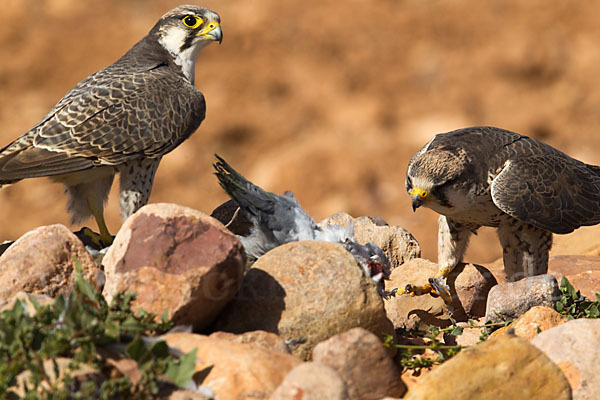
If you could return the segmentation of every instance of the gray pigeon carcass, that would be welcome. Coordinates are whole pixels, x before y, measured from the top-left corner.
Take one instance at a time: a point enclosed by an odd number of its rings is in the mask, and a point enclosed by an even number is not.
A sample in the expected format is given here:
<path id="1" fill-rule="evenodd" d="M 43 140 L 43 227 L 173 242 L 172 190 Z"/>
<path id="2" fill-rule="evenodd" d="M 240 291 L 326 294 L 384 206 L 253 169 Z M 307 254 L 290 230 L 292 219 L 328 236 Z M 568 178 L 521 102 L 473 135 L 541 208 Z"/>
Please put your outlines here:
<path id="1" fill-rule="evenodd" d="M 381 294 L 387 296 L 394 294 L 383 291 L 383 279 L 388 279 L 390 272 L 390 264 L 384 252 L 374 243 L 359 244 L 354 237 L 354 227 L 352 222 L 346 227 L 339 225 L 320 225 L 305 211 L 301 207 L 293 194 L 288 191 L 283 195 L 268 192 L 255 185 L 235 170 L 223 159 L 216 154 L 217 161 L 214 165 L 215 173 L 221 186 L 236 203 L 245 214 L 253 225 L 248 236 L 238 236 L 250 260 L 255 260 L 271 249 L 289 242 L 305 240 L 313 240 L 340 243 L 351 253 L 366 275 L 373 279 L 377 283 Z"/>

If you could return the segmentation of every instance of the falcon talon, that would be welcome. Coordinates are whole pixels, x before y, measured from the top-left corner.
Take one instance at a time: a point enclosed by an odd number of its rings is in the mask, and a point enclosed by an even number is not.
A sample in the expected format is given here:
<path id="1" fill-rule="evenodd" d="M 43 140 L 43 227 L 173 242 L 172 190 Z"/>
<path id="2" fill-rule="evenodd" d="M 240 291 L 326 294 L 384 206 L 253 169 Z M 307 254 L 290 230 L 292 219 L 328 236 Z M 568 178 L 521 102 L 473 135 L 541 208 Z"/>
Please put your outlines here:
<path id="1" fill-rule="evenodd" d="M 437 294 L 444 302 L 447 305 L 451 304 L 452 300 L 450 291 L 450 287 L 445 283 L 443 279 L 439 278 L 429 278 L 429 282 L 433 290 L 431 293 Z"/>
<path id="2" fill-rule="evenodd" d="M 394 297 L 398 294 L 398 288 L 395 288 L 390 291 L 385 291 L 384 289 L 381 293 L 383 299 L 388 300 Z"/>
<path id="3" fill-rule="evenodd" d="M 415 286 L 411 284 L 407 284 L 404 289 L 403 293 L 410 294 L 414 296 L 421 296 L 426 294 L 430 294 L 432 292 L 432 288 L 430 284 L 428 284 L 421 286 Z"/>
<path id="4" fill-rule="evenodd" d="M 81 230 L 75 233 L 78 237 L 85 245 L 90 247 L 96 250 L 101 250 L 110 246 L 114 240 L 114 236 L 110 236 L 109 238 L 104 237 L 87 227 L 83 227 Z"/>

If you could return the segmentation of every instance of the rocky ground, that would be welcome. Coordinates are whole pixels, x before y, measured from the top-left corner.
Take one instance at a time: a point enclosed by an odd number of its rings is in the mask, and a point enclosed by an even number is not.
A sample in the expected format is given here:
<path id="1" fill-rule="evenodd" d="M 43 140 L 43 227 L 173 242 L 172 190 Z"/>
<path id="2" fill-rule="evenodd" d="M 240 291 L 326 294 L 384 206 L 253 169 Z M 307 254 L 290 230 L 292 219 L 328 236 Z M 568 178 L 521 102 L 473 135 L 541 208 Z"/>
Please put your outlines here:
<path id="1" fill-rule="evenodd" d="M 402 295 L 383 299 L 375 282 L 364 273 L 350 253 L 340 244 L 312 241 L 288 243 L 271 250 L 249 266 L 239 240 L 216 219 L 188 207 L 162 203 L 145 206 L 125 222 L 107 253 L 88 252 L 80 240 L 63 225 L 42 226 L 24 235 L 0 255 L 0 304 L 4 310 L 29 293 L 42 305 L 72 286 L 75 263 L 81 263 L 83 276 L 102 291 L 108 302 L 121 291 L 133 291 L 139 294 L 132 307 L 163 315 L 178 326 L 188 326 L 189 330 L 170 333 L 163 336 L 171 348 L 184 353 L 197 349 L 192 389 L 176 391 L 160 398 L 237 399 L 448 399 L 494 398 L 563 399 L 594 399 L 599 389 L 595 373 L 600 341 L 600 319 L 567 319 L 581 310 L 557 312 L 556 302 L 566 297 L 556 281 L 563 276 L 581 286 L 584 295 L 593 300 L 600 268 L 599 256 L 563 256 L 550 258 L 549 273 L 506 284 L 500 262 L 487 265 L 460 264 L 447 279 L 452 293 L 451 305 L 438 297 Z M 370 218 L 352 219 L 359 242 L 373 241 L 384 250 L 393 268 L 385 289 L 403 288 L 407 283 L 422 284 L 437 271 L 437 264 L 420 257 L 420 246 L 408 231 Z M 82 366 L 76 375 L 81 379 L 104 380 L 108 377 L 88 366 Z M 109 378 L 137 376 L 119 360 Z M 343 223 L 351 219 L 350 215 L 337 213 L 328 220 Z M 598 318 L 598 306 L 585 316 Z M 580 299 L 571 295 L 570 299 L 583 306 Z"/>
<path id="2" fill-rule="evenodd" d="M 477 2 L 466 0 L 382 0 L 377 2 L 324 0 L 309 2 L 298 0 L 223 1 L 207 0 L 200 3 L 220 12 L 225 37 L 222 46 L 211 45 L 201 56 L 197 68 L 197 85 L 206 96 L 208 107 L 207 120 L 190 140 L 163 159 L 150 202 L 176 202 L 208 213 L 226 199 L 211 173 L 212 153 L 219 153 L 252 181 L 275 193 L 292 190 L 309 213 L 319 219 L 342 210 L 354 215 L 380 215 L 391 224 L 405 227 L 419 240 L 426 258 L 435 260 L 436 216 L 426 209 L 413 213 L 403 185 L 408 160 L 433 134 L 471 125 L 486 124 L 499 126 L 539 138 L 587 162 L 600 164 L 600 92 L 596 77 L 600 59 L 598 15 L 600 4 L 590 1 L 500 0 Z M 97 4 L 73 0 L 4 0 L 0 18 L 0 145 L 7 143 L 36 123 L 76 82 L 117 59 L 149 30 L 160 15 L 181 2 L 172 0 L 107 0 Z M 59 223 L 69 225 L 61 187 L 39 178 L 0 190 L 0 240 L 13 239 L 38 226 Z M 471 244 L 468 261 L 485 264 L 500 257 L 500 247 L 493 231 L 483 229 Z M 107 210 L 109 227 L 116 232 L 121 224 L 114 191 Z"/>

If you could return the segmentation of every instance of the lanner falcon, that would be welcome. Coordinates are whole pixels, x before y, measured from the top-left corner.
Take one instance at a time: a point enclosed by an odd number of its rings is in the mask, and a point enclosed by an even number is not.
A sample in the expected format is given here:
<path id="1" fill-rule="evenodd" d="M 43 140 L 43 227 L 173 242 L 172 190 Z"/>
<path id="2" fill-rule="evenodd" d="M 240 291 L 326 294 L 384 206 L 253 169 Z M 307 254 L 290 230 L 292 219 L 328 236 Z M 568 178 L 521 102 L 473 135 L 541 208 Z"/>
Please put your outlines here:
<path id="1" fill-rule="evenodd" d="M 103 219 L 103 210 L 115 173 L 120 172 L 120 194 L 121 216 L 125 218 L 147 203 L 152 187 L 154 176 L 162 156 L 174 149 L 197 129 L 205 117 L 205 101 L 201 92 L 194 87 L 195 62 L 200 50 L 210 42 L 223 40 L 219 15 L 202 7 L 185 5 L 173 9 L 162 16 L 149 33 L 113 64 L 84 79 L 65 95 L 43 119 L 27 132 L 0 151 L 0 185 L 11 184 L 25 178 L 49 176 L 53 180 L 64 184 L 69 197 L 67 208 L 73 225 L 94 215 L 100 231 L 100 241 L 106 245 L 113 240 Z"/>
<path id="2" fill-rule="evenodd" d="M 548 265 L 548 255 L 552 242 L 552 233 L 565 234 L 585 225 L 594 225 L 600 223 L 600 167 L 583 163 L 538 140 L 494 127 L 471 127 L 437 135 L 410 159 L 406 180 L 406 188 L 412 199 L 413 210 L 423 205 L 439 213 L 438 251 L 439 275 L 423 288 L 408 288 L 415 293 L 431 291 L 430 284 L 437 292 L 447 290 L 442 279 L 462 260 L 470 236 L 481 226 L 497 227 L 503 251 L 504 270 L 510 282 L 521 278 L 546 273 Z"/>

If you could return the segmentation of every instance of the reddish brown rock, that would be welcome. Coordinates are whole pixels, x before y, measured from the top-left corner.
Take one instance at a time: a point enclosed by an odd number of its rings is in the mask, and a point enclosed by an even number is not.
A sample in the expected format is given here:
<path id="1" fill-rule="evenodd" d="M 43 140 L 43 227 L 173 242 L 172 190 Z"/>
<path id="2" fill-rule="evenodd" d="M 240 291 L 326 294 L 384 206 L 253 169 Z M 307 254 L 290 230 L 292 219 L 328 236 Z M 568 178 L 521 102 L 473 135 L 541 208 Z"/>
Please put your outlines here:
<path id="1" fill-rule="evenodd" d="M 211 390 L 217 399 L 243 399 L 250 398 L 267 399 L 281 383 L 288 372 L 301 363 L 299 359 L 291 355 L 276 351 L 269 350 L 253 344 L 246 344 L 194 334 L 184 333 L 174 333 L 163 336 L 169 345 L 177 348 L 186 353 L 197 348 L 195 372 L 203 377 L 201 384 Z"/>
<path id="2" fill-rule="evenodd" d="M 338 333 L 360 326 L 373 332 L 378 336 L 393 335 L 393 328 L 386 316 L 382 300 L 373 281 L 365 276 L 350 253 L 339 244 L 314 241 L 291 242 L 276 248 L 259 258 L 245 276 L 242 288 L 236 297 L 221 314 L 215 324 L 215 329 L 238 333 L 255 330 L 264 330 L 275 333 L 285 339 L 293 354 L 308 360 L 313 348 L 317 343 Z"/>
<path id="3" fill-rule="evenodd" d="M 349 398 L 345 383 L 335 370 L 323 364 L 315 362 L 306 362 L 297 366 L 288 373 L 281 384 L 275 391 L 269 400 L 316 400 L 320 399 L 335 400 L 346 400 Z"/>
<path id="4" fill-rule="evenodd" d="M 400 372 L 379 339 L 369 331 L 361 328 L 355 328 L 332 337 L 316 346 L 313 351 L 313 360 L 326 365 L 334 369 L 346 383 L 350 399 L 376 400 L 387 395 L 401 397 L 407 389 L 400 377 Z"/>
<path id="5" fill-rule="evenodd" d="M 8 301 L 18 292 L 22 291 L 28 293 L 44 294 L 54 298 L 61 291 L 70 289 L 74 277 L 75 265 L 78 261 L 82 267 L 83 276 L 95 285 L 100 271 L 79 239 L 65 226 L 56 224 L 37 228 L 25 234 L 11 245 L 0 257 L 0 303 Z"/>
<path id="6" fill-rule="evenodd" d="M 532 339 L 531 343 L 542 351 L 561 369 L 568 380 L 573 392 L 573 400 L 590 400 L 597 399 L 600 392 L 600 381 L 598 377 L 598 361 L 600 357 L 600 319 L 576 319 L 565 323 L 541 333 Z"/>
<path id="7" fill-rule="evenodd" d="M 567 319 L 552 308 L 541 306 L 534 306 L 509 325 L 493 332 L 491 336 L 493 337 L 504 333 L 510 330 L 517 336 L 530 340 L 534 338 L 539 333 L 547 330 L 566 322 Z"/>
<path id="8" fill-rule="evenodd" d="M 526 340 L 512 335 L 502 335 L 475 346 L 463 350 L 451 359 L 434 369 L 410 388 L 403 400 L 445 400 L 490 399 L 567 400 L 571 399 L 571 390 L 565 377 L 557 365 Z"/>
<path id="9" fill-rule="evenodd" d="M 289 354 L 291 353 L 288 347 L 283 339 L 274 333 L 268 332 L 261 330 L 251 331 L 238 334 L 220 331 L 212 333 L 209 337 L 225 340 L 228 340 L 239 343 L 244 343 L 257 345 L 267 349 L 283 352 Z"/>
<path id="10" fill-rule="evenodd" d="M 584 255 L 579 255 L 567 256 L 564 255 L 560 256 L 554 256 L 549 259 L 549 269 L 548 273 L 553 275 L 557 280 L 560 283 L 563 276 L 567 278 L 571 284 L 585 296 L 591 299 L 595 299 L 595 293 L 600 292 L 600 256 Z"/>
<path id="11" fill-rule="evenodd" d="M 405 229 L 400 227 L 387 225 L 383 220 L 371 217 L 363 217 L 355 218 L 344 212 L 339 212 L 322 221 L 320 224 L 327 224 L 347 226 L 353 221 L 356 241 L 361 244 L 365 244 L 368 242 L 373 242 L 384 251 L 393 269 L 412 259 L 420 257 L 421 253 L 420 246 L 414 237 Z"/>
<path id="12" fill-rule="evenodd" d="M 106 282 L 103 294 L 109 299 L 120 290 L 136 292 L 138 296 L 134 308 L 139 307 L 159 315 L 168 309 L 170 319 L 177 324 L 190 325 L 197 330 L 206 327 L 237 292 L 245 264 L 245 254 L 238 239 L 217 221 L 196 210 L 172 204 L 152 204 L 144 207 L 126 220 L 103 260 L 106 273 Z"/>
<path id="13" fill-rule="evenodd" d="M 447 326 L 451 324 L 448 308 L 441 298 L 429 295 L 417 296 L 407 294 L 392 297 L 384 302 L 387 315 L 392 322 L 395 328 L 415 329 L 416 328 L 425 329 L 429 326 Z M 387 292 L 397 288 L 401 290 L 408 284 L 419 285 L 423 285 L 427 283 L 429 278 L 436 275 L 438 271 L 438 265 L 432 262 L 424 259 L 417 258 L 409 261 L 398 268 L 394 269 L 391 274 L 390 280 L 385 282 Z"/>
<path id="14" fill-rule="evenodd" d="M 467 319 L 483 317 L 485 314 L 488 294 L 491 288 L 498 283 L 490 271 L 484 267 L 479 265 L 461 263 L 455 267 L 448 277 L 447 282 L 452 295 L 452 316 L 457 320 L 467 321 Z"/>

